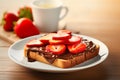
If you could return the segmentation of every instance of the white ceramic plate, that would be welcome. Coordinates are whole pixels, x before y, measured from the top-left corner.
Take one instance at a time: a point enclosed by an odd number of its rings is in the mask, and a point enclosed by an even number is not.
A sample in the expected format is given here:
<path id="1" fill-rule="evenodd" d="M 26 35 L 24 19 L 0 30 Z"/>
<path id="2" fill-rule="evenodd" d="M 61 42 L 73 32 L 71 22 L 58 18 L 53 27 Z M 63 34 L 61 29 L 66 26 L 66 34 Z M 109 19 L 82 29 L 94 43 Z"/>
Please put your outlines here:
<path id="1" fill-rule="evenodd" d="M 18 41 L 16 42 L 12 45 L 10 47 L 8 51 L 9 58 L 15 62 L 16 63 L 20 65 L 28 68 L 37 70 L 47 72 L 51 72 L 58 73 L 62 72 L 60 73 L 66 72 L 70 72 L 84 69 L 89 68 L 101 63 L 102 62 L 107 58 L 108 54 L 108 49 L 106 45 L 102 42 L 96 39 L 92 38 L 88 36 L 82 35 L 78 35 L 86 39 L 93 41 L 95 43 L 100 45 L 100 47 L 99 56 L 96 57 L 83 63 L 71 68 L 64 69 L 52 66 L 53 65 L 50 65 L 36 61 L 37 62 L 28 62 L 24 56 L 24 54 L 23 50 L 24 46 L 26 43 L 27 42 L 32 39 L 41 37 L 43 35 L 37 35 L 35 36 L 29 37 Z M 76 35 L 75 33 L 74 35 Z"/>

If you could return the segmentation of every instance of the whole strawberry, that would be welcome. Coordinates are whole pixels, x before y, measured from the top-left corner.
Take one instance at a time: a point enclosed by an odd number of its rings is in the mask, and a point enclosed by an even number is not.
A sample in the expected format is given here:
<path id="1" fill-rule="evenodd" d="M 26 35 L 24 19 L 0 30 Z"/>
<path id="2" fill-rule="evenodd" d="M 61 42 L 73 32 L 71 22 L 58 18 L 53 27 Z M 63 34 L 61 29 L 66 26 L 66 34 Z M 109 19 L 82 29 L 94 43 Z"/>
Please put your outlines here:
<path id="1" fill-rule="evenodd" d="M 35 35 L 39 34 L 40 32 L 33 23 L 30 19 L 26 18 L 22 18 L 17 21 L 15 26 L 14 29 L 15 32 L 18 37 L 23 38 Z"/>
<path id="2" fill-rule="evenodd" d="M 26 6 L 25 7 L 21 7 L 18 11 L 18 14 L 19 18 L 28 18 L 32 20 L 33 20 L 32 13 L 32 11 L 30 7 Z"/>
<path id="3" fill-rule="evenodd" d="M 13 31 L 14 24 L 18 19 L 18 15 L 17 17 L 14 13 L 6 12 L 5 12 L 3 16 L 2 22 L 3 28 L 5 31 Z"/>

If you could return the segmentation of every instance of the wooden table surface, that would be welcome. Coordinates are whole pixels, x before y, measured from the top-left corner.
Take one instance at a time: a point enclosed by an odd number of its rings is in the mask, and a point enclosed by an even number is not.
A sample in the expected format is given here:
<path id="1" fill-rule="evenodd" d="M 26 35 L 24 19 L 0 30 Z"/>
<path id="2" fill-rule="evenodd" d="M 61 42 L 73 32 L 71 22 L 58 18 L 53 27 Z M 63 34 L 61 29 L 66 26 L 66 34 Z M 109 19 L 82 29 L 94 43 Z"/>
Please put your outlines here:
<path id="1" fill-rule="evenodd" d="M 81 34 L 90 36 L 98 39 L 103 42 L 108 46 L 109 50 L 109 55 L 107 59 L 102 63 L 94 67 L 82 70 L 76 72 L 64 73 L 49 73 L 32 70 L 21 66 L 15 63 L 11 60 L 9 59 L 8 54 L 8 48 L 10 47 L 11 43 L 8 42 L 1 38 L 0 39 L 0 80 L 27 80 L 25 79 L 32 80 L 120 80 L 120 37 L 120 1 L 118 0 L 90 0 L 92 1 L 86 0 L 65 0 L 65 4 L 69 7 L 69 12 L 68 16 L 64 19 L 66 22 L 67 26 L 66 28 L 74 32 L 80 32 Z"/>

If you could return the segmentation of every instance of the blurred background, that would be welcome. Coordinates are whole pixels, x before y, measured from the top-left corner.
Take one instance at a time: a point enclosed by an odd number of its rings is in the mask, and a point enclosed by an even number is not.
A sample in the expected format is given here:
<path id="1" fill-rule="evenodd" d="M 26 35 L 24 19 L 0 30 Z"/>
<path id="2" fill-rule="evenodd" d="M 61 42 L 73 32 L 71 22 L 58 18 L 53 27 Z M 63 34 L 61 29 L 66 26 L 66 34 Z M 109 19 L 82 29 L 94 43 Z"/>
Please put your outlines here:
<path id="1" fill-rule="evenodd" d="M 104 41 L 105 42 L 110 46 L 115 46 L 119 43 L 120 45 L 120 42 L 116 41 L 116 39 L 120 39 L 120 35 L 119 37 L 120 31 L 120 0 L 62 0 L 65 6 L 68 6 L 69 10 L 69 12 L 67 16 L 62 20 L 65 25 L 67 25 L 66 28 L 73 31 L 78 32 L 80 32 L 82 34 L 94 37 L 98 39 L 102 40 L 102 38 L 105 38 Z M 0 0 L 0 17 L 2 16 L 4 11 L 16 12 L 21 6 L 23 6 L 30 5 L 31 1 L 34 1 L 32 0 Z M 114 44 L 110 43 L 111 41 L 110 38 L 113 37 L 114 37 Z M 103 37 L 103 35 L 107 37 L 108 38 Z M 106 42 L 106 41 L 110 41 L 110 42 Z M 112 34 L 109 33 L 112 32 Z M 115 50 L 116 52 L 116 47 Z M 119 49 L 118 47 L 117 50 Z M 0 19 L 2 19 L 1 17 Z M 96 36 L 97 35 L 99 36 Z"/>
<path id="2" fill-rule="evenodd" d="M 73 0 L 75 1 L 67 0 L 62 0 L 62 1 L 64 4 L 65 5 L 69 7 L 69 13 L 67 17 L 66 18 L 66 19 L 68 22 L 73 21 L 71 22 L 75 21 L 74 22 L 78 21 L 82 23 L 99 23 L 97 22 L 101 23 L 105 23 L 105 22 L 109 23 L 113 22 L 111 23 L 119 23 L 120 19 L 120 0 Z M 30 5 L 30 2 L 34 0 L 9 0 L 11 1 L 4 0 L 0 0 L 0 16 L 2 15 L 3 11 L 9 11 L 16 12 L 14 11 L 18 10 L 19 7 L 27 5 Z M 72 21 L 71 19 L 72 17 Z"/>

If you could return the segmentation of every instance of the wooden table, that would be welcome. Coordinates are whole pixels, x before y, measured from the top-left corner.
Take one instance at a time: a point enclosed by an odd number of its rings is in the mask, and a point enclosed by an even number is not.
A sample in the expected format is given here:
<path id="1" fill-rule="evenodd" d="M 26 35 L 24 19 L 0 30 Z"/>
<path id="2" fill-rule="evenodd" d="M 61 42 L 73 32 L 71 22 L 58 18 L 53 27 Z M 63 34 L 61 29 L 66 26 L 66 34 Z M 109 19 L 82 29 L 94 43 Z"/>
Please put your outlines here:
<path id="1" fill-rule="evenodd" d="M 10 60 L 8 56 L 8 49 L 11 44 L 11 43 L 8 42 L 1 38 L 0 39 L 0 80 L 27 80 L 25 79 L 32 80 L 120 80 L 120 38 L 120 7 L 119 9 L 120 2 L 119 0 L 114 0 L 110 2 L 108 1 L 110 0 L 100 0 L 97 3 L 97 0 L 92 0 L 92 1 L 87 3 L 87 0 L 73 0 L 66 0 L 65 3 L 69 2 L 68 6 L 69 6 L 70 11 L 68 15 L 65 19 L 67 26 L 66 28 L 73 31 L 74 32 L 80 32 L 81 34 L 90 36 L 98 39 L 105 43 L 108 46 L 109 50 L 109 55 L 107 59 L 102 63 L 94 67 L 83 70 L 77 71 L 78 72 L 64 73 L 48 73 L 37 71 L 36 71 L 22 67 L 19 65 Z M 81 8 L 79 9 L 81 10 L 77 10 L 74 8 L 79 7 L 78 9 Z M 107 4 L 106 8 L 104 5 Z M 102 5 L 102 1 L 103 1 L 103 7 Z M 90 3 L 90 5 L 88 5 L 86 4 Z M 92 7 L 87 7 L 91 5 Z M 116 6 L 119 6 L 117 8 L 116 10 Z M 90 14 L 88 13 L 89 11 L 90 13 Z M 81 5 L 78 4 L 80 3 Z M 87 9 L 90 8 L 89 10 Z M 105 10 L 105 15 L 104 13 Z M 91 13 L 96 13 L 94 14 Z"/>

